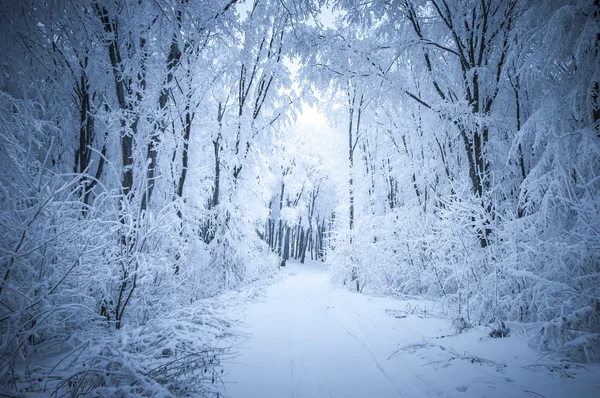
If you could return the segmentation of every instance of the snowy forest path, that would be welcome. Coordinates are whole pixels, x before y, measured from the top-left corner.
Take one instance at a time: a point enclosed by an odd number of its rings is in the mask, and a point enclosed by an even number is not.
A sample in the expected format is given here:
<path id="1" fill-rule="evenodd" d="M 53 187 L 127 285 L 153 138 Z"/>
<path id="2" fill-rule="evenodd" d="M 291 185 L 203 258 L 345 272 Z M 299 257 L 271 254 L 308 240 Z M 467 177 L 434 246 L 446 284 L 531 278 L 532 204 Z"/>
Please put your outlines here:
<path id="1" fill-rule="evenodd" d="M 448 321 L 436 315 L 436 305 L 431 302 L 411 300 L 407 301 L 357 294 L 341 288 L 331 287 L 326 267 L 321 262 L 311 262 L 304 265 L 288 261 L 288 266 L 281 269 L 284 279 L 269 286 L 261 297 L 245 306 L 236 308 L 243 321 L 242 331 L 250 336 L 236 350 L 240 355 L 224 365 L 226 373 L 223 377 L 223 394 L 231 398 L 335 397 L 344 398 L 430 397 L 532 397 L 541 395 L 545 397 L 576 396 L 594 396 L 600 385 L 596 380 L 600 367 L 568 371 L 557 378 L 551 362 L 541 364 L 537 353 L 527 346 L 526 338 L 519 336 L 502 339 L 488 339 L 486 330 L 474 329 L 455 336 Z"/>
<path id="2" fill-rule="evenodd" d="M 382 310 L 373 313 L 368 297 L 331 287 L 326 270 L 319 262 L 306 265 L 291 263 L 282 271 L 289 275 L 283 282 L 270 287 L 264 301 L 251 304 L 247 310 L 248 323 L 252 338 L 242 346 L 240 357 L 227 367 L 228 375 L 224 378 L 227 397 L 394 397 L 423 395 L 412 386 L 416 383 L 402 383 L 402 377 L 391 377 L 385 363 L 391 352 L 378 350 L 372 327 L 381 324 L 375 318 L 392 318 Z"/>

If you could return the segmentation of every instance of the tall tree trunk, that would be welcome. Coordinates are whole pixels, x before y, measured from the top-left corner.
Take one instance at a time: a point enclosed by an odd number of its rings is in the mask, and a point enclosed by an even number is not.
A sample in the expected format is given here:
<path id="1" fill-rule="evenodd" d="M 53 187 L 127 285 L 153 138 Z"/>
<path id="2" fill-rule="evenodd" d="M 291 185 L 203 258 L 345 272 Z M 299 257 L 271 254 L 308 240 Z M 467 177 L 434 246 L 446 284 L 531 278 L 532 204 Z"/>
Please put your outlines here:
<path id="1" fill-rule="evenodd" d="M 215 165 L 214 170 L 215 174 L 214 179 L 214 183 L 212 201 L 211 207 L 215 207 L 219 204 L 220 184 L 221 173 L 220 154 L 221 149 L 222 129 L 222 121 L 226 111 L 226 103 L 219 102 L 218 105 L 217 115 L 218 129 L 217 137 L 213 141 L 213 145 L 215 160 Z"/>
<path id="2" fill-rule="evenodd" d="M 283 208 L 285 188 L 284 178 L 287 173 L 285 170 L 283 173 L 280 194 L 279 212 L 278 229 L 278 254 L 280 258 L 283 258 L 282 246 L 283 242 L 283 226 L 281 218 L 281 212 Z"/>
<path id="3" fill-rule="evenodd" d="M 592 123 L 593 121 L 597 137 L 600 138 L 600 82 L 596 81 L 593 85 L 591 94 L 592 102 Z M 594 50 L 595 59 L 598 59 L 600 52 L 600 29 L 597 28 L 598 30 L 596 34 L 594 45 Z M 600 0 L 594 0 L 594 17 L 598 26 L 600 23 Z"/>
<path id="4" fill-rule="evenodd" d="M 89 199 L 93 189 L 97 184 L 102 175 L 105 162 L 106 152 L 106 142 L 103 144 L 97 167 L 93 178 L 89 178 L 90 168 L 92 161 L 92 147 L 95 141 L 95 121 L 92 112 L 92 95 L 86 70 L 88 63 L 87 55 L 81 63 L 82 70 L 80 78 L 75 90 L 79 99 L 80 111 L 80 121 L 79 144 L 75 154 L 75 161 L 74 172 L 81 174 L 86 173 L 81 180 L 83 188 L 82 196 L 84 205 L 89 205 Z"/>
<path id="5" fill-rule="evenodd" d="M 126 94 L 132 95 L 132 80 L 122 75 L 123 62 L 119 47 L 119 36 L 116 22 L 111 21 L 108 11 L 105 6 L 99 6 L 96 2 L 94 6 L 106 32 L 111 36 L 108 40 L 108 50 L 115 86 L 116 97 L 119 107 L 127 117 L 132 117 L 133 105 L 126 99 Z M 136 134 L 137 130 L 137 117 L 134 114 L 129 125 L 126 117 L 121 118 L 120 122 L 122 131 L 120 139 L 121 147 L 122 172 L 121 181 L 121 188 L 123 195 L 127 196 L 130 192 L 133 186 L 133 138 Z"/>
<path id="6" fill-rule="evenodd" d="M 350 104 L 349 117 L 348 142 L 349 144 L 348 148 L 349 168 L 349 229 L 353 231 L 354 225 L 354 183 L 353 179 L 354 165 L 354 152 L 353 129 L 354 109 L 354 105 L 355 97 L 353 97 Z"/>
<path id="7" fill-rule="evenodd" d="M 146 155 L 149 162 L 146 174 L 146 180 L 147 184 L 146 193 L 142 199 L 141 210 L 146 210 L 151 198 L 154 188 L 154 182 L 158 157 L 158 149 L 160 144 L 161 136 L 166 134 L 167 123 L 164 119 L 172 90 L 171 86 L 174 78 L 174 70 L 179 63 L 182 55 L 179 46 L 177 38 L 177 33 L 174 33 L 170 47 L 170 50 L 167 59 L 167 75 L 160 93 L 158 101 L 160 116 L 161 119 L 155 123 L 154 130 L 147 145 L 147 151 Z M 177 16 L 178 24 L 178 31 L 181 25 L 181 11 L 179 11 Z"/>
<path id="8" fill-rule="evenodd" d="M 107 43 L 108 53 L 114 80 L 116 96 L 119 107 L 124 116 L 120 119 L 121 131 L 120 141 L 121 147 L 121 159 L 122 163 L 121 186 L 123 201 L 127 201 L 133 187 L 134 178 L 133 171 L 133 146 L 134 138 L 137 134 L 139 115 L 135 110 L 135 106 L 132 100 L 134 92 L 132 79 L 123 75 L 124 68 L 119 45 L 120 41 L 117 20 L 112 21 L 107 8 L 94 2 L 93 6 L 108 36 Z M 136 244 L 135 231 L 132 235 L 123 232 L 121 239 L 121 273 L 118 286 L 116 306 L 111 310 L 114 312 L 115 328 L 120 330 L 124 313 L 137 285 L 137 271 L 139 264 L 133 255 Z M 135 99 L 139 105 L 142 99 L 142 92 L 145 88 L 145 78 L 143 70 L 138 73 L 138 89 L 135 93 Z M 125 212 L 125 208 L 121 208 L 121 215 L 120 220 L 123 225 L 128 221 Z M 130 45 L 129 50 L 133 51 Z M 139 44 L 143 46 L 143 42 Z"/>
<path id="9" fill-rule="evenodd" d="M 291 227 L 285 226 L 285 234 L 283 246 L 283 258 L 284 264 L 289 259 L 290 241 L 290 228 Z"/>
<path id="10" fill-rule="evenodd" d="M 307 250 L 310 250 L 309 247 L 312 232 L 309 226 L 305 233 L 303 231 L 303 241 L 302 248 L 300 256 L 300 261 L 303 265 L 305 263 L 306 255 Z M 311 258 L 312 260 L 312 256 L 311 254 Z"/>
<path id="11" fill-rule="evenodd" d="M 188 102 L 185 109 L 184 123 L 183 146 L 181 158 L 181 168 L 180 175 L 178 181 L 176 194 L 180 199 L 183 198 L 183 191 L 188 169 L 188 163 L 189 143 L 191 130 L 191 126 L 194 116 L 190 111 L 190 98 L 188 98 Z M 183 219 L 181 209 L 182 208 L 178 208 L 177 212 L 178 218 Z"/>

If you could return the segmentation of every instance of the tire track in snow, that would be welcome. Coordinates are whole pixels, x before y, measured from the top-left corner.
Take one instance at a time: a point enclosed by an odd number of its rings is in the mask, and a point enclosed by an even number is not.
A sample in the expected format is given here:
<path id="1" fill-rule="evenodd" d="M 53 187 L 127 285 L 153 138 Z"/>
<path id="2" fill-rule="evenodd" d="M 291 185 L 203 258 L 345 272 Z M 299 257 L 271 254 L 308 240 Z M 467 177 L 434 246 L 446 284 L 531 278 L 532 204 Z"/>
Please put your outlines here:
<path id="1" fill-rule="evenodd" d="M 347 334 L 359 343 L 369 354 L 373 360 L 373 361 L 379 370 L 386 378 L 398 393 L 401 396 L 405 396 L 398 388 L 391 377 L 387 373 L 380 364 L 370 348 L 360 339 L 355 335 L 349 331 L 346 325 L 338 316 L 334 315 L 335 320 L 340 324 Z"/>
<path id="2" fill-rule="evenodd" d="M 300 388 L 301 376 L 301 372 L 304 361 L 302 357 L 299 365 L 297 370 L 296 367 L 296 361 L 294 360 L 294 356 L 292 352 L 292 348 L 291 343 L 289 336 L 288 337 L 288 342 L 290 350 L 290 368 L 291 376 L 290 381 L 293 389 L 292 394 L 292 398 L 295 398 L 299 396 Z M 293 371 L 296 369 L 297 372 Z"/>

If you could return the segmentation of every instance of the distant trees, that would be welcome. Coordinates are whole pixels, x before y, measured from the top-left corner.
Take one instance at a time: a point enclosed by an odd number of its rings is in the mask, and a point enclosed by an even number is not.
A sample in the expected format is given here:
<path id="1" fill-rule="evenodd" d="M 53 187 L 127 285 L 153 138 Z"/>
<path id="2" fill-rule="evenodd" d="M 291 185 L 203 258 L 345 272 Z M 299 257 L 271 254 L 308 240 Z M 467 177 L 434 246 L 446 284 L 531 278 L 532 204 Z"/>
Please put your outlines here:
<path id="1" fill-rule="evenodd" d="M 311 260 L 324 259 L 325 252 L 335 216 L 336 202 L 335 188 L 337 183 L 329 173 L 330 167 L 335 167 L 341 159 L 341 153 L 331 152 L 335 145 L 326 141 L 327 131 L 319 131 L 317 126 L 312 124 L 298 123 L 292 132 L 280 133 L 273 152 L 276 157 L 273 163 L 274 169 L 281 172 L 274 175 L 276 183 L 270 201 L 270 216 L 264 226 L 264 238 L 274 252 L 276 252 L 282 261 L 292 258 L 304 263 L 307 257 Z"/>

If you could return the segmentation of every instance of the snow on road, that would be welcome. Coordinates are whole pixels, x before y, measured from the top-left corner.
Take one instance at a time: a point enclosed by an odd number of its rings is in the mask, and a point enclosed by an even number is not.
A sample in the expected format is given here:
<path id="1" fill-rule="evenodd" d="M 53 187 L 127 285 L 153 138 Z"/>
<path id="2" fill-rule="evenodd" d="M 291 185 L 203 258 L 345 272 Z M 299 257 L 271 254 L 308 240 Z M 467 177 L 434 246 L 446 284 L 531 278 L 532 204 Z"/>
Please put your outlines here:
<path id="1" fill-rule="evenodd" d="M 541 358 L 527 345 L 525 337 L 516 333 L 506 339 L 489 339 L 485 329 L 477 329 L 455 336 L 447 321 L 434 315 L 437 310 L 432 303 L 366 296 L 330 286 L 327 272 L 319 262 L 306 265 L 290 263 L 283 271 L 288 277 L 268 288 L 262 298 L 239 310 L 245 315 L 245 331 L 251 337 L 239 347 L 240 355 L 227 365 L 223 388 L 224 396 L 233 398 L 328 397 L 352 398 L 357 397 L 593 397 L 600 396 L 600 366 L 594 365 L 567 367 L 555 360 Z"/>

